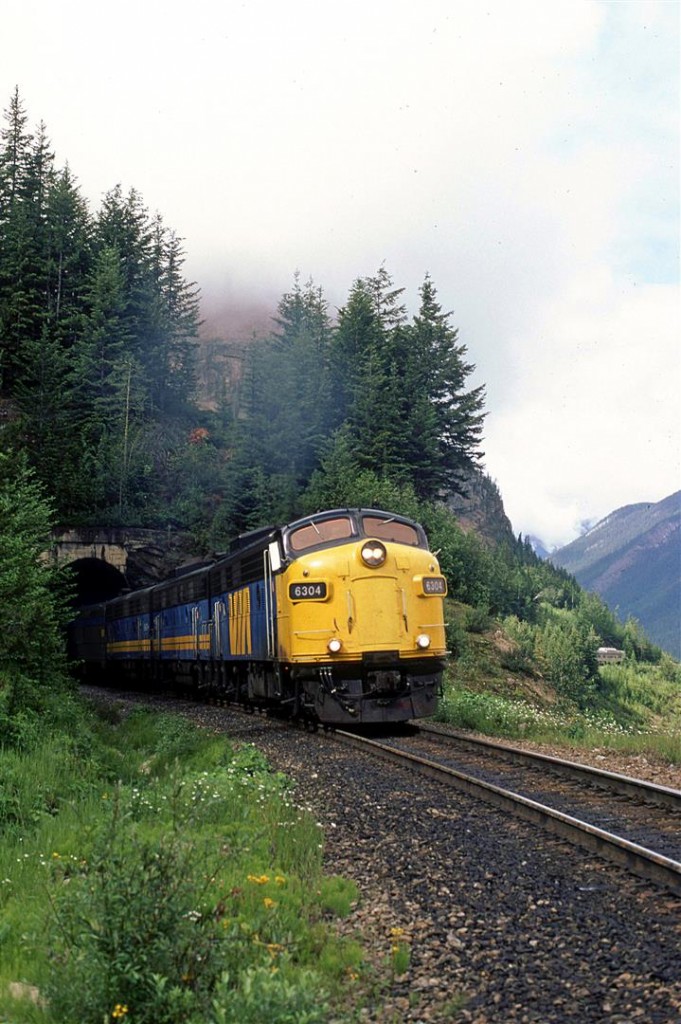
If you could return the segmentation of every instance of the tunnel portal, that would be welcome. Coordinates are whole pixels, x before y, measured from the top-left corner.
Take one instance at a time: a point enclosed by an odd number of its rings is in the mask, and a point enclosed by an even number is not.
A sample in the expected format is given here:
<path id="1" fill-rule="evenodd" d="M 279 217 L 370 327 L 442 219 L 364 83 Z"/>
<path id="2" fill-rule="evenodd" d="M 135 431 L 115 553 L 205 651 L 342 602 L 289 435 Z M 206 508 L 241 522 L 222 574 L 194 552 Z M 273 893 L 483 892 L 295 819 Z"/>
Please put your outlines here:
<path id="1" fill-rule="evenodd" d="M 52 565 L 69 566 L 73 569 L 74 589 L 73 604 L 79 607 L 104 601 L 129 591 L 146 587 L 166 579 L 193 554 L 191 537 L 178 531 L 111 527 L 63 527 L 53 530 L 49 549 L 44 552 L 44 559 Z"/>
<path id="2" fill-rule="evenodd" d="M 119 595 L 129 589 L 128 582 L 121 571 L 102 559 L 91 557 L 74 560 L 69 563 L 69 568 L 74 573 L 75 591 L 73 599 L 74 606 L 80 607 L 108 600 Z"/>

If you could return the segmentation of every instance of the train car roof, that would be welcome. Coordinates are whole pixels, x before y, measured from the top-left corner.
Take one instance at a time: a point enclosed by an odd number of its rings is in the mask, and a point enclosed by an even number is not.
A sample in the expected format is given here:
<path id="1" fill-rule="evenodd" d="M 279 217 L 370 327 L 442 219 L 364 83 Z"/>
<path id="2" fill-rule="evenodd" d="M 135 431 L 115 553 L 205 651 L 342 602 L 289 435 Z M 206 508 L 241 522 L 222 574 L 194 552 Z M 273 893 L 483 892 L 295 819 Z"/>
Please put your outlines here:
<path id="1" fill-rule="evenodd" d="M 271 525 L 269 526 L 260 528 L 240 534 L 230 544 L 229 555 L 250 546 L 264 539 L 269 536 L 273 536 L 278 532 L 279 528 Z"/>

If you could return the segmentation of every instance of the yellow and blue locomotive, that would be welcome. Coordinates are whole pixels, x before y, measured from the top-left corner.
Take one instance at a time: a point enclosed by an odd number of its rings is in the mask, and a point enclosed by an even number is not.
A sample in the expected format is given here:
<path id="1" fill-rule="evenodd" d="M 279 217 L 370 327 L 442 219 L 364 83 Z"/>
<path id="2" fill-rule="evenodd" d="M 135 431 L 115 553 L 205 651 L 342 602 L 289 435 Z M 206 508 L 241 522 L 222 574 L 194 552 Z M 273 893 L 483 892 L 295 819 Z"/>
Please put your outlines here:
<path id="1" fill-rule="evenodd" d="M 262 529 L 241 537 L 226 554 L 192 572 L 83 610 L 71 627 L 72 650 L 90 676 L 163 685 L 171 683 L 328 725 L 345 725 L 401 721 L 433 714 L 446 656 L 443 601 L 447 585 L 420 525 L 404 517 L 372 509 L 342 509 L 316 513 L 282 527 Z"/>

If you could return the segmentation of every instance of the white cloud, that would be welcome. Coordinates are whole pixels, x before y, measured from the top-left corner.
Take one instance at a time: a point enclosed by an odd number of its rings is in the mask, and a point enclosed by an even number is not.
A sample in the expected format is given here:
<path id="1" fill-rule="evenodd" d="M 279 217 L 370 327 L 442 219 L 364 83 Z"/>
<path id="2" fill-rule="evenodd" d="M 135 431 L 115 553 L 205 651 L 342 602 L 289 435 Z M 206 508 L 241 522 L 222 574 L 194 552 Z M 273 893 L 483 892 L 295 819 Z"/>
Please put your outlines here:
<path id="1" fill-rule="evenodd" d="M 518 371 L 499 416 L 491 416 L 488 429 L 491 453 L 487 467 L 499 482 L 509 516 L 526 533 L 539 535 L 547 544 L 560 546 L 575 537 L 583 520 L 602 517 L 615 508 L 638 501 L 658 501 L 681 486 L 681 446 L 679 442 L 678 396 L 681 385 L 678 294 L 672 286 L 644 286 L 622 295 L 613 281 L 604 276 L 574 283 L 573 293 L 564 303 L 547 311 L 541 334 L 531 341 L 534 359 Z"/>

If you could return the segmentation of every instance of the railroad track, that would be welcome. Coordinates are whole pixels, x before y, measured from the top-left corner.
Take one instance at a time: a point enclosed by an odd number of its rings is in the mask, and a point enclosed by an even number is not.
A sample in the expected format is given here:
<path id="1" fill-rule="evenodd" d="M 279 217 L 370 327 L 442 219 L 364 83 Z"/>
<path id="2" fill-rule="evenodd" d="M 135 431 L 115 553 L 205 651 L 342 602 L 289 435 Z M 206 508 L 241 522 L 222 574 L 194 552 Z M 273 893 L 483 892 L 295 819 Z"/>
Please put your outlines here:
<path id="1" fill-rule="evenodd" d="M 400 734 L 378 740 L 340 730 L 328 732 L 329 737 L 413 769 L 519 816 L 636 874 L 681 895 L 681 791 L 515 747 L 507 744 L 423 724 L 413 725 Z M 128 697 L 149 699 L 149 695 L 126 693 Z M 240 707 L 230 706 L 232 711 L 246 714 Z"/>
<path id="2" fill-rule="evenodd" d="M 409 767 L 509 811 L 640 876 L 681 894 L 681 791 L 491 741 L 443 731 L 429 726 L 415 726 L 410 733 L 377 740 L 342 731 L 331 733 L 335 739 Z"/>

